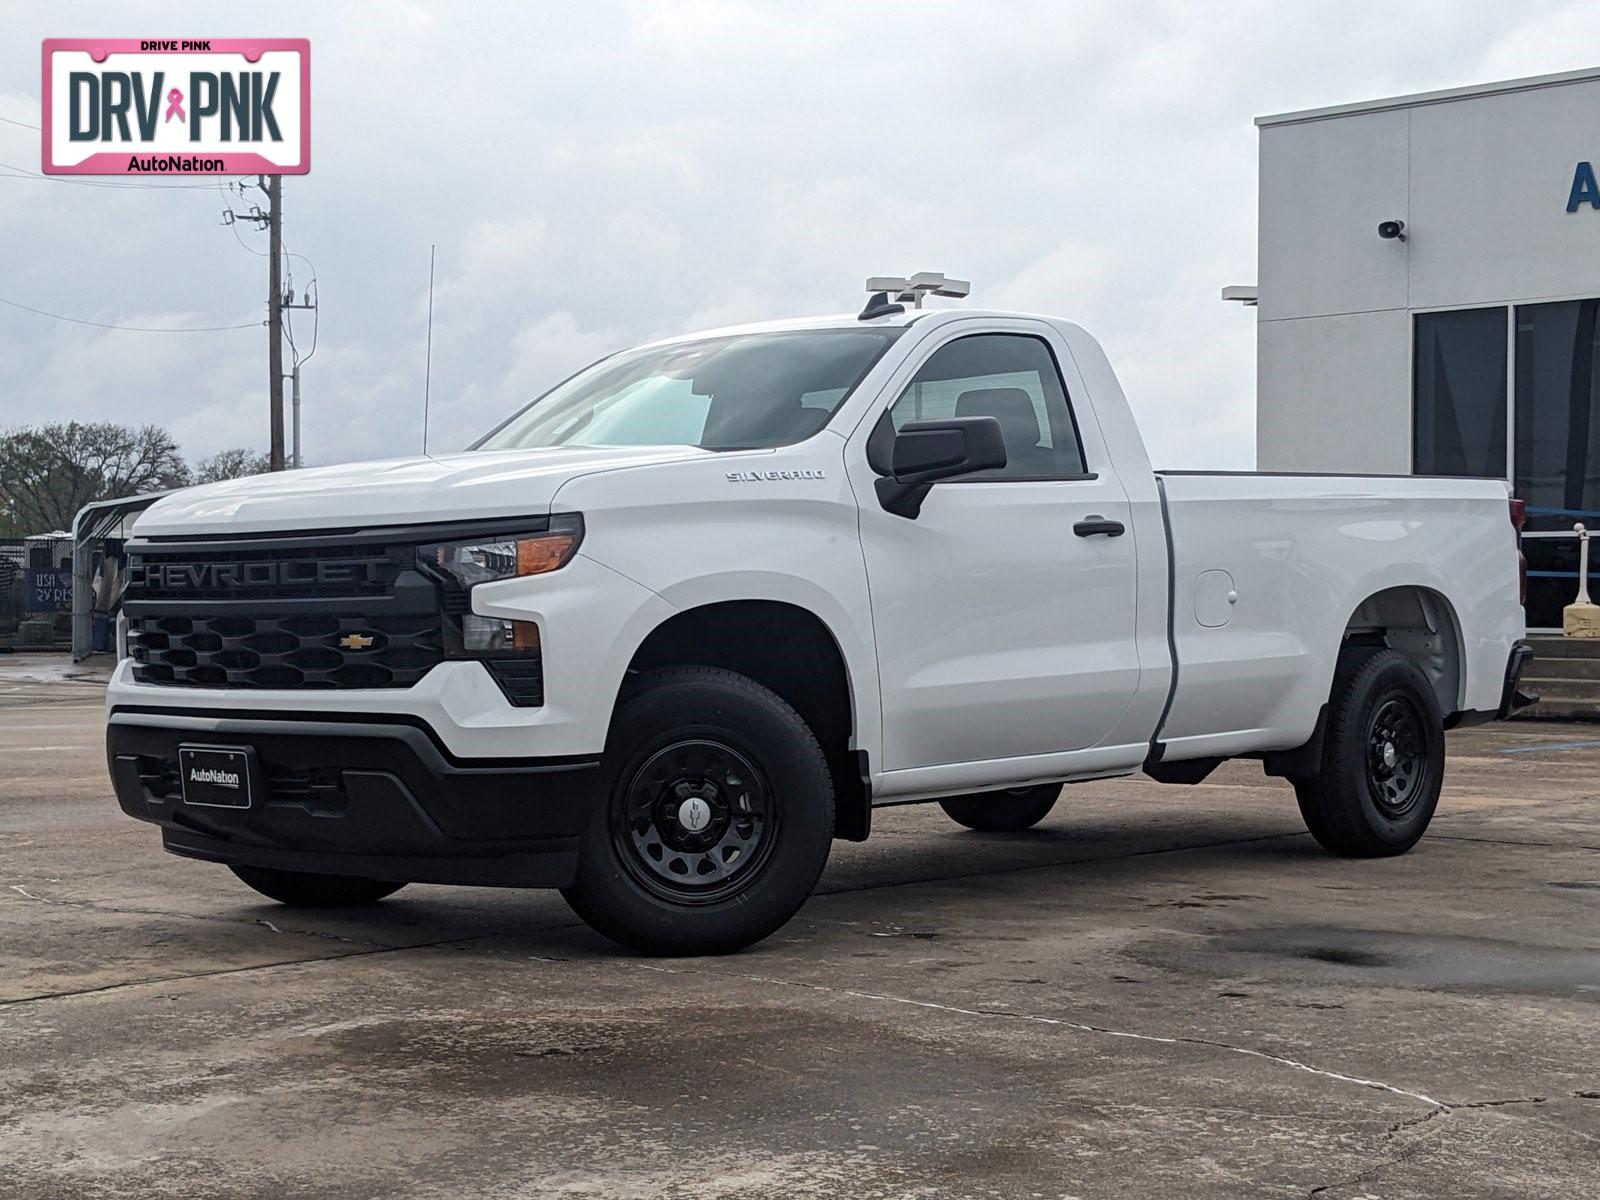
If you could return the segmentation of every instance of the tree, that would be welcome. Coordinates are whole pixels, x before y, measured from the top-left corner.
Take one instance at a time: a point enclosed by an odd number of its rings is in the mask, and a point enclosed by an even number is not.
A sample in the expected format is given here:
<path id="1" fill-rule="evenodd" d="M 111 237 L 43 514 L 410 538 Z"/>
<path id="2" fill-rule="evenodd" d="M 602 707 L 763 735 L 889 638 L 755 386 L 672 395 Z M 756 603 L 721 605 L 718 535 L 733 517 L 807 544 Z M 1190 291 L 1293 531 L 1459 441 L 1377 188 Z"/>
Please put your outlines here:
<path id="1" fill-rule="evenodd" d="M 241 478 L 262 474 L 270 471 L 270 459 L 268 455 L 255 452 L 245 448 L 230 448 L 201 461 L 193 472 L 192 483 L 201 484 Z"/>
<path id="2" fill-rule="evenodd" d="M 7 525 L 13 534 L 23 535 L 71 529 L 74 516 L 85 504 L 182 486 L 189 482 L 189 473 L 170 434 L 155 426 L 132 427 L 107 422 L 81 423 L 76 421 L 16 429 L 0 435 L 0 524 Z"/>

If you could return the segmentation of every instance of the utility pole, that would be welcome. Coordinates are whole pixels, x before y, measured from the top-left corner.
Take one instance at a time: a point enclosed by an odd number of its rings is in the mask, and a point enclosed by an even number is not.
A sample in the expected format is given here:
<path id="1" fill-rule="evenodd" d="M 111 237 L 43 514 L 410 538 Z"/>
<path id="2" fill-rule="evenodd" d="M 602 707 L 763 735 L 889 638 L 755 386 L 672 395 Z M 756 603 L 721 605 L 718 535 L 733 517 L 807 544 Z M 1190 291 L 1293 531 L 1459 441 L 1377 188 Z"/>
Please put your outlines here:
<path id="1" fill-rule="evenodd" d="M 293 393 L 293 454 L 291 459 L 285 455 L 285 431 L 283 343 L 286 311 L 292 309 L 315 311 L 317 307 L 315 268 L 305 293 L 296 304 L 292 286 L 286 292 L 283 279 L 282 200 L 282 176 L 259 175 L 256 185 L 267 198 L 268 206 L 264 212 L 259 205 L 252 205 L 248 212 L 222 211 L 222 224 L 232 226 L 241 219 L 269 232 L 269 277 L 268 286 L 270 471 L 302 466 L 300 435 L 300 366 L 311 354 L 302 357 L 296 346 L 292 373 Z M 293 327 L 288 333 L 293 348 Z M 315 351 L 315 334 L 311 353 Z"/>
<path id="2" fill-rule="evenodd" d="M 268 298 L 270 414 L 270 471 L 285 470 L 283 388 L 282 319 L 283 296 L 281 275 L 282 263 L 281 196 L 282 176 L 262 176 L 260 185 L 268 198 L 267 224 L 269 232 L 269 291 Z"/>

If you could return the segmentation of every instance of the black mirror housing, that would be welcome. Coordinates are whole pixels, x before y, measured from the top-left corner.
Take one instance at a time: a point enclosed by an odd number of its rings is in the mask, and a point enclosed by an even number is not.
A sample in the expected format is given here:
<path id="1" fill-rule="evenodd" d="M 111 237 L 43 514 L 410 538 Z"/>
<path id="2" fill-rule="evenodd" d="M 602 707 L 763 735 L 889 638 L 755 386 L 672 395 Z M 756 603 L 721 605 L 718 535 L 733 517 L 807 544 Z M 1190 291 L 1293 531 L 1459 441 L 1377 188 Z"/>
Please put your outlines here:
<path id="1" fill-rule="evenodd" d="M 890 512 L 913 520 L 919 515 L 922 502 L 933 483 L 1006 466 L 1007 456 L 1000 422 L 993 416 L 973 416 L 906 423 L 894 436 L 889 448 L 888 475 L 875 481 L 881 505 Z"/>

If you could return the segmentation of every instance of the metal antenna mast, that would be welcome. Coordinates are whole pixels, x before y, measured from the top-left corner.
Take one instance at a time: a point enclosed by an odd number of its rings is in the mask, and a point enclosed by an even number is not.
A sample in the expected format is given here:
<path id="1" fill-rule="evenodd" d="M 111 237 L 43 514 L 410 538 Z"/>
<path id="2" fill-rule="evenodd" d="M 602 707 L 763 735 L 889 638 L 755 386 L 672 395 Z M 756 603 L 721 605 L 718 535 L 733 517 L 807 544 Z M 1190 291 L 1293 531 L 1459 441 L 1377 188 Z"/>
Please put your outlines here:
<path id="1" fill-rule="evenodd" d="M 436 246 L 430 243 L 430 262 L 425 369 L 424 417 L 423 421 L 422 454 L 427 457 L 428 428 L 431 378 L 431 333 L 433 309 L 434 271 Z"/>

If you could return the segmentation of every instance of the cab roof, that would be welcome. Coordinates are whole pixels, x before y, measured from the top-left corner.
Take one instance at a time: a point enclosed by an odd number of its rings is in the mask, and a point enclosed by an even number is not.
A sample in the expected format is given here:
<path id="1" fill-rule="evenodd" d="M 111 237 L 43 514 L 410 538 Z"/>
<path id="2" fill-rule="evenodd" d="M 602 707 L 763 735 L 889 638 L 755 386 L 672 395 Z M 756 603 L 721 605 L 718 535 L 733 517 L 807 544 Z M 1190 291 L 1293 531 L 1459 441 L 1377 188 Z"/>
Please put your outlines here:
<path id="1" fill-rule="evenodd" d="M 945 323 L 949 321 L 978 317 L 1053 320 L 1036 314 L 999 310 L 964 307 L 918 309 L 907 307 L 906 311 L 866 320 L 860 319 L 856 313 L 847 313 L 787 318 L 741 324 L 683 333 L 641 344 L 640 348 L 711 338 L 765 333 L 828 330 L 902 328 L 918 322 Z"/>

